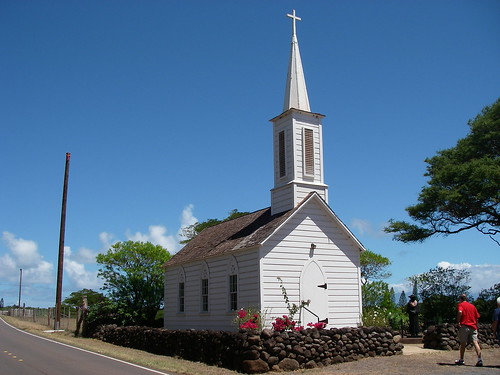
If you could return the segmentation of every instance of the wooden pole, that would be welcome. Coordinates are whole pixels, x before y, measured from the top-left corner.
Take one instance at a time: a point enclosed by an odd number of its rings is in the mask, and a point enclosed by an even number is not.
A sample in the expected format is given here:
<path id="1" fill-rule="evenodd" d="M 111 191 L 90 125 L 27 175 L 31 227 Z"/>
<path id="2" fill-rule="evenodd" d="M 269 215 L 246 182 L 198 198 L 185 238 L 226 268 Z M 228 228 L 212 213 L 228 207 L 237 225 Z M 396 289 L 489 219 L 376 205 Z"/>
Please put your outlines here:
<path id="1" fill-rule="evenodd" d="M 19 290 L 19 296 L 18 307 L 20 310 L 21 306 L 21 299 L 22 283 L 22 268 L 20 269 L 20 273 Z"/>
<path id="2" fill-rule="evenodd" d="M 54 322 L 54 330 L 58 330 L 60 328 L 61 312 L 62 281 L 63 277 L 64 246 L 65 229 L 66 213 L 67 189 L 68 185 L 69 171 L 70 153 L 66 153 L 66 159 L 64 180 L 63 189 L 62 205 L 60 230 L 58 262 L 57 282 L 56 295 L 56 312 Z"/>

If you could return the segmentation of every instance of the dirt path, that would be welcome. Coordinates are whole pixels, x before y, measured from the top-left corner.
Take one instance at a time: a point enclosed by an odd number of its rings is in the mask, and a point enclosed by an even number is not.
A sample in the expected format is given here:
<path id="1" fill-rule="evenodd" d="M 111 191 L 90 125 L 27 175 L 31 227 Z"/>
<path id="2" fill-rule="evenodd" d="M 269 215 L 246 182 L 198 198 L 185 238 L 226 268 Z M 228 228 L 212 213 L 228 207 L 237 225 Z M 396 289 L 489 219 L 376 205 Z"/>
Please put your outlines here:
<path id="1" fill-rule="evenodd" d="M 458 355 L 458 351 L 432 351 L 422 350 L 422 353 L 411 353 L 411 355 L 400 355 L 388 357 L 382 357 L 366 358 L 358 361 L 334 365 L 327 367 L 304 371 L 288 372 L 280 373 L 280 375 L 294 375 L 302 373 L 309 375 L 394 375 L 445 375 L 453 374 L 476 375 L 498 375 L 500 372 L 500 349 L 487 349 L 483 351 L 483 356 L 484 368 L 475 367 L 476 359 L 475 352 L 468 350 L 465 355 L 466 366 L 455 366 L 454 362 Z"/>

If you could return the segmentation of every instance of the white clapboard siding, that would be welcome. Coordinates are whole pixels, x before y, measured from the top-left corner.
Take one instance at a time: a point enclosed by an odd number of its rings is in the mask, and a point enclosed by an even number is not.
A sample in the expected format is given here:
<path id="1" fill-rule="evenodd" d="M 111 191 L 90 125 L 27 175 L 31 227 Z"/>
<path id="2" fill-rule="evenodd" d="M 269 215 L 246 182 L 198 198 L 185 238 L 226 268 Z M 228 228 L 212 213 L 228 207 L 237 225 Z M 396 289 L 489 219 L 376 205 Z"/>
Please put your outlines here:
<path id="1" fill-rule="evenodd" d="M 229 275 L 228 271 L 230 262 L 235 258 L 238 268 L 238 307 L 254 307 L 259 308 L 258 265 L 258 251 L 254 250 L 241 253 L 228 257 L 219 257 L 205 260 L 209 270 L 209 312 L 203 312 L 201 302 L 201 273 L 204 262 L 200 261 L 183 265 L 185 276 L 185 313 L 178 313 L 178 276 L 180 267 L 167 269 L 165 275 L 165 310 L 164 327 L 170 329 L 201 329 L 234 330 L 236 326 L 232 323 L 237 313 L 229 310 Z"/>
<path id="2" fill-rule="evenodd" d="M 271 205 L 273 212 L 273 214 L 289 210 L 293 208 L 294 202 L 294 186 L 290 184 L 291 185 L 280 186 L 282 187 L 271 189 Z"/>
<path id="3" fill-rule="evenodd" d="M 326 311 L 330 327 L 357 326 L 361 320 L 361 305 L 359 268 L 360 244 L 353 239 L 351 234 L 321 200 L 316 195 L 309 199 L 272 234 L 265 240 L 261 247 L 190 263 L 183 266 L 185 277 L 185 312 L 181 314 L 177 312 L 177 294 L 179 267 L 167 269 L 165 277 L 165 327 L 173 329 L 215 329 L 234 330 L 238 328 L 232 323 L 235 317 L 235 311 L 229 311 L 228 271 L 230 262 L 235 259 L 238 269 L 238 308 L 252 308 L 260 309 L 264 319 L 265 326 L 270 327 L 273 320 L 289 313 L 283 296 L 278 277 L 283 281 L 290 303 L 300 304 L 301 298 L 301 277 L 304 267 L 312 258 L 320 267 L 328 286 Z M 209 312 L 201 312 L 201 273 L 206 263 L 209 270 Z M 315 244 L 316 248 L 312 252 L 310 244 Z M 300 319 L 299 312 L 294 319 Z"/>
<path id="4" fill-rule="evenodd" d="M 361 315 L 359 277 L 359 261 L 360 251 L 347 236 L 344 228 L 322 207 L 316 201 L 312 200 L 307 202 L 264 245 L 261 251 L 261 296 L 263 310 L 267 310 L 268 326 L 274 318 L 289 313 L 277 278 L 281 278 L 286 289 L 290 303 L 300 304 L 300 278 L 304 265 L 312 256 L 324 272 L 327 284 L 329 327 L 355 326 L 360 324 Z M 316 249 L 311 253 L 311 243 L 316 244 Z"/>

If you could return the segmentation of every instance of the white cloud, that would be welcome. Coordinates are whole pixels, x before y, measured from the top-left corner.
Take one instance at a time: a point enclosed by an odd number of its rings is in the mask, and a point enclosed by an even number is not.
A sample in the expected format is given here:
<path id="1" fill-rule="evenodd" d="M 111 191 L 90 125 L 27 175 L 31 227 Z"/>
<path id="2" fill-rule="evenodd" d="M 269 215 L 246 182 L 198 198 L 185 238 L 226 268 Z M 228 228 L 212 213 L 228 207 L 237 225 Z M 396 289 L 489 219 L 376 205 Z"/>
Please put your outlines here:
<path id="1" fill-rule="evenodd" d="M 42 260 L 36 267 L 32 267 L 27 269 L 23 269 L 23 280 L 30 283 L 49 284 L 54 282 L 54 269 L 53 264 Z"/>
<path id="2" fill-rule="evenodd" d="M 467 263 L 462 263 L 454 264 L 446 261 L 442 261 L 437 264 L 438 267 L 446 268 L 463 269 L 470 271 L 470 284 L 471 288 L 470 290 L 471 294 L 476 295 L 483 289 L 487 289 L 491 287 L 495 284 L 499 282 L 500 269 L 500 265 L 485 264 L 479 265 L 474 265 Z"/>
<path id="3" fill-rule="evenodd" d="M 19 268 L 16 263 L 14 259 L 8 254 L 5 254 L 0 257 L 0 269 L 2 270 L 2 274 L 1 278 L 5 279 L 11 282 L 15 282 L 16 280 L 19 276 Z"/>
<path id="4" fill-rule="evenodd" d="M 21 238 L 16 238 L 14 234 L 4 231 L 2 235 L 2 238 L 5 242 L 8 248 L 11 252 L 17 265 L 21 268 L 27 268 L 34 267 L 42 260 L 42 256 L 38 253 L 38 249 L 37 245 L 34 241 L 30 240 L 26 240 Z"/>
<path id="5" fill-rule="evenodd" d="M 383 230 L 386 224 L 379 225 L 377 229 L 368 221 L 364 219 L 354 218 L 351 221 L 350 227 L 355 231 L 361 236 L 365 235 L 377 238 L 382 237 L 387 235 Z"/>
<path id="6" fill-rule="evenodd" d="M 177 250 L 178 246 L 178 241 L 174 235 L 166 235 L 167 231 L 166 227 L 159 225 L 152 225 L 148 227 L 148 233 L 144 234 L 145 233 L 137 232 L 133 234 L 127 232 L 126 234 L 127 240 L 146 242 L 150 242 L 156 245 L 159 245 L 165 248 L 170 252 Z"/>
<path id="7" fill-rule="evenodd" d="M 45 291 L 48 283 L 54 285 L 56 277 L 55 265 L 46 261 L 40 253 L 36 242 L 18 237 L 14 234 L 4 231 L 1 238 L 9 251 L 0 255 L 0 278 L 10 284 L 15 285 L 19 282 L 19 269 L 23 268 L 23 285 L 26 291 L 31 290 L 35 291 L 33 297 L 39 295 L 35 292 L 41 288 Z M 96 255 L 100 252 L 106 251 L 119 240 L 111 233 L 101 232 L 98 237 L 103 247 L 97 251 L 83 247 L 74 252 L 70 246 L 65 246 L 64 272 L 65 274 L 63 283 L 66 290 L 76 290 L 85 288 L 96 289 L 102 286 L 102 280 L 98 279 L 97 272 Z M 194 205 L 188 204 L 183 210 L 180 216 L 180 226 L 176 234 L 168 234 L 166 227 L 161 225 L 150 225 L 147 233 L 137 232 L 133 234 L 126 232 L 126 240 L 149 242 L 165 247 L 172 255 L 180 249 L 179 241 L 183 239 L 182 234 L 182 228 L 198 222 L 197 218 L 193 214 Z"/>
<path id="8" fill-rule="evenodd" d="M 488 289 L 499 282 L 500 269 L 500 265 L 488 264 L 473 265 L 467 262 L 461 263 L 451 263 L 447 261 L 442 261 L 437 264 L 438 267 L 447 268 L 452 268 L 460 270 L 464 269 L 470 271 L 470 279 L 469 286 L 472 288 L 468 291 L 476 298 L 480 291 L 484 289 Z M 401 283 L 397 284 L 390 284 L 390 286 L 394 288 L 397 296 L 404 290 L 408 296 L 412 289 L 412 286 L 408 283 Z"/>
<path id="9" fill-rule="evenodd" d="M 97 253 L 87 248 L 80 248 L 76 254 L 75 256 L 75 260 L 82 263 L 87 264 L 95 263 L 96 259 Z"/>
<path id="10" fill-rule="evenodd" d="M 194 205 L 190 204 L 182 210 L 180 219 L 181 223 L 176 235 L 172 234 L 168 236 L 166 227 L 161 225 L 150 225 L 148 228 L 148 233 L 135 232 L 135 233 L 126 232 L 126 236 L 127 240 L 146 242 L 150 242 L 156 245 L 159 245 L 165 248 L 172 254 L 176 253 L 180 248 L 179 242 L 184 239 L 182 232 L 182 228 L 198 222 L 197 218 L 193 214 Z"/>
<path id="11" fill-rule="evenodd" d="M 38 246 L 35 241 L 18 238 L 14 234 L 4 231 L 2 234 L 2 238 L 10 252 L 0 257 L 0 268 L 4 277 L 11 282 L 18 278 L 19 273 L 19 269 L 23 269 L 23 280 L 28 283 L 51 283 L 53 280 L 53 266 L 50 262 L 45 261 L 38 251 Z"/>
<path id="12" fill-rule="evenodd" d="M 179 229 L 177 233 L 178 242 L 186 239 L 186 238 L 183 234 L 183 229 L 198 222 L 198 219 L 193 215 L 194 205 L 190 204 L 184 208 L 181 215 L 181 224 Z"/>
<path id="13" fill-rule="evenodd" d="M 116 242 L 118 242 L 114 239 L 114 235 L 106 232 L 101 232 L 99 235 L 99 240 L 101 241 L 102 245 L 101 249 L 105 251 L 106 251 Z"/>
<path id="14" fill-rule="evenodd" d="M 159 245 L 166 249 L 172 254 L 179 250 L 179 242 L 177 236 L 173 235 L 167 235 L 167 228 L 163 226 L 159 225 L 152 225 L 148 227 L 148 233 L 145 234 L 140 232 L 137 232 L 133 234 L 127 232 L 126 235 L 127 240 L 136 241 L 147 242 L 151 242 L 152 244 Z"/>
<path id="15" fill-rule="evenodd" d="M 87 262 L 81 262 L 82 258 L 79 254 L 83 250 L 85 254 L 85 252 L 90 250 L 86 249 L 80 249 L 75 255 L 69 246 L 65 246 L 64 271 L 65 275 L 69 277 L 69 283 L 73 286 L 70 288 L 83 289 L 83 288 L 90 289 L 94 289 L 98 287 L 100 283 L 97 277 L 97 271 L 91 271 L 87 270 L 84 263 Z M 95 262 L 95 255 L 94 257 L 94 264 Z"/>
<path id="16" fill-rule="evenodd" d="M 194 205 L 190 204 L 184 208 L 181 215 L 181 228 L 194 224 L 198 222 L 198 219 L 193 215 Z"/>
<path id="17" fill-rule="evenodd" d="M 90 271 L 86 270 L 85 265 L 70 259 L 66 259 L 64 263 L 64 269 L 65 273 L 71 280 L 78 290 L 83 288 L 90 289 L 96 289 L 100 285 L 99 281 L 97 277 L 97 271 Z"/>

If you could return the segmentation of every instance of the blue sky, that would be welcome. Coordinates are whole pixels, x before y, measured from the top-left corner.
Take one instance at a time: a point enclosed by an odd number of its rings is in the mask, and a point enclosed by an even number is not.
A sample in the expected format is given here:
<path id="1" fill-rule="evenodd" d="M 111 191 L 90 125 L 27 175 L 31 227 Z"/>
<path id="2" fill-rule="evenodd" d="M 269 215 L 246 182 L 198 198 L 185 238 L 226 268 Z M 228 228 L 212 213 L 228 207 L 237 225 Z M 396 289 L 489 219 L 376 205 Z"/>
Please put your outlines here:
<path id="1" fill-rule="evenodd" d="M 500 281 L 499 247 L 487 237 L 472 231 L 454 236 L 434 238 L 420 244 L 397 243 L 381 231 L 389 219 L 407 219 L 404 208 L 416 202 L 419 191 L 425 183 L 425 158 L 453 145 L 468 132 L 467 122 L 500 96 L 500 2 L 496 0 L 468 1 L 136 1 L 6 1 L 0 2 L 0 159 L 2 163 L 0 191 L 0 297 L 9 305 L 18 302 L 19 268 L 23 269 L 22 304 L 45 307 L 55 302 L 55 284 L 65 152 L 71 153 L 66 230 L 66 248 L 63 296 L 83 288 L 99 289 L 95 254 L 106 251 L 113 242 L 131 239 L 159 243 L 173 253 L 179 250 L 179 228 L 197 221 L 225 217 L 230 210 L 253 211 L 269 206 L 273 182 L 271 118 L 281 114 L 292 24 L 286 14 L 296 8 L 298 37 L 312 111 L 327 115 L 323 122 L 325 181 L 329 186 L 330 206 L 368 249 L 392 259 L 390 281 L 397 291 L 411 291 L 404 279 L 442 264 L 470 269 L 474 293 Z"/>

